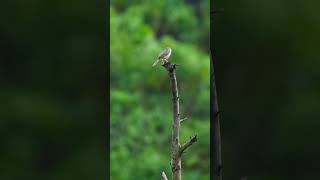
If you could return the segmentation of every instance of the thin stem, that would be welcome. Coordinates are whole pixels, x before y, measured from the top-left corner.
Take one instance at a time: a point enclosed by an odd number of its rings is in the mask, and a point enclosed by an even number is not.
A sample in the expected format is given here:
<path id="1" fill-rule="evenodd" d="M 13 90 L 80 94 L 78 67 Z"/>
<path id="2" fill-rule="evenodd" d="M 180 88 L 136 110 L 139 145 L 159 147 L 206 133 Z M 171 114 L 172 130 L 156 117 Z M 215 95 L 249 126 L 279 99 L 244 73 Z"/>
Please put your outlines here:
<path id="1" fill-rule="evenodd" d="M 221 149 L 221 144 L 220 125 L 220 115 L 218 107 L 217 95 L 216 88 L 215 75 L 214 70 L 213 57 L 211 57 L 211 78 L 211 100 L 210 102 L 212 110 L 211 111 L 212 124 L 213 150 L 213 179 L 216 180 L 222 180 L 222 168 Z"/>

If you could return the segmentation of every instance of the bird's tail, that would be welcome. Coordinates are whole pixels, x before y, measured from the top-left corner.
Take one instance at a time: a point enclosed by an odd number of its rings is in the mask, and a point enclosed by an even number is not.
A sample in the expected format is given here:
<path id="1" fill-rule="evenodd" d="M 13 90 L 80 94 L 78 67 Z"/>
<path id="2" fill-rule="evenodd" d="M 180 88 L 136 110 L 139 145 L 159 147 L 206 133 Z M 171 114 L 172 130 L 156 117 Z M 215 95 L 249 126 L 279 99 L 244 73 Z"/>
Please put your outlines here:
<path id="1" fill-rule="evenodd" d="M 153 64 L 152 66 L 156 66 L 157 64 L 160 60 L 161 59 L 157 59 Z"/>

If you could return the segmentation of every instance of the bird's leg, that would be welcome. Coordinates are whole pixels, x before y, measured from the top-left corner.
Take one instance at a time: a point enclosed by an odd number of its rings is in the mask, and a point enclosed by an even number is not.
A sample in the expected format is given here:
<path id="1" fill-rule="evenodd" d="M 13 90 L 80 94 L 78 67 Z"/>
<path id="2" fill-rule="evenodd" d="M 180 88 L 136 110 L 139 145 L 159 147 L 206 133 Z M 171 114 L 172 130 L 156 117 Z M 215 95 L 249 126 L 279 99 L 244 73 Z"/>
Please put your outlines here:
<path id="1" fill-rule="evenodd" d="M 166 61 L 164 58 L 159 59 L 162 61 L 163 65 L 167 62 Z"/>

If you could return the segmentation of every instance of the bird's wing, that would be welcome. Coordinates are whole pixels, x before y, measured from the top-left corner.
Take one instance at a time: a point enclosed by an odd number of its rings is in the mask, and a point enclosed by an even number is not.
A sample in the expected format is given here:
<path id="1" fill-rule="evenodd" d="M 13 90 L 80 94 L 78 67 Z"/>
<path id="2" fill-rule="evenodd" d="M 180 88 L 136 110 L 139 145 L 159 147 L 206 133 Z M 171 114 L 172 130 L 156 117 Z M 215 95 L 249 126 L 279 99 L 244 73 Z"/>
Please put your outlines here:
<path id="1" fill-rule="evenodd" d="M 158 57 L 159 59 L 163 59 L 166 55 L 168 53 L 167 50 L 165 50 L 161 52 Z"/>

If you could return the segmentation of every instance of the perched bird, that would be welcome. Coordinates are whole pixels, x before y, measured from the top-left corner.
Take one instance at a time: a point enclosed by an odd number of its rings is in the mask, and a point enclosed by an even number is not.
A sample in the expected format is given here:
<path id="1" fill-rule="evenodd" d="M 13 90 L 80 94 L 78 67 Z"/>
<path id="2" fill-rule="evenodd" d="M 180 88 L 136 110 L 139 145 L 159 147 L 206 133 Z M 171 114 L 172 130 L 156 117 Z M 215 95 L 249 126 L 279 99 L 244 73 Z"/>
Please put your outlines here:
<path id="1" fill-rule="evenodd" d="M 164 49 L 159 55 L 157 59 L 153 64 L 154 67 L 159 61 L 163 61 L 163 63 L 167 62 L 169 57 L 170 57 L 171 53 L 171 51 L 172 51 L 170 47 L 168 47 Z"/>

